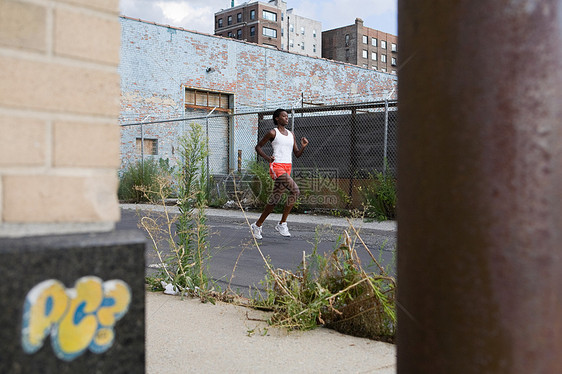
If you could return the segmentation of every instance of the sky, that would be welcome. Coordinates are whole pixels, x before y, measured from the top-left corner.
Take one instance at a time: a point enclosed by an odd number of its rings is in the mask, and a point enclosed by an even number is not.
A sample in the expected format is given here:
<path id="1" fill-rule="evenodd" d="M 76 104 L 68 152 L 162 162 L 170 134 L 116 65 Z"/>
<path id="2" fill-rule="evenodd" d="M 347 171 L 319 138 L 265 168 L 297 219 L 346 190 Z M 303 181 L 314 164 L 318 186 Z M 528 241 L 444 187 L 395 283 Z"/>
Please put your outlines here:
<path id="1" fill-rule="evenodd" d="M 364 26 L 392 34 L 397 35 L 397 0 L 286 0 L 288 8 L 294 8 L 294 14 L 322 22 L 322 30 L 328 30 L 354 24 L 357 17 L 364 20 Z M 231 6 L 231 0 L 120 0 L 120 13 L 125 16 L 177 27 L 209 34 L 214 34 L 214 13 Z M 249 1 L 235 0 L 233 5 L 237 6 Z M 266 4 L 269 0 L 260 0 Z"/>

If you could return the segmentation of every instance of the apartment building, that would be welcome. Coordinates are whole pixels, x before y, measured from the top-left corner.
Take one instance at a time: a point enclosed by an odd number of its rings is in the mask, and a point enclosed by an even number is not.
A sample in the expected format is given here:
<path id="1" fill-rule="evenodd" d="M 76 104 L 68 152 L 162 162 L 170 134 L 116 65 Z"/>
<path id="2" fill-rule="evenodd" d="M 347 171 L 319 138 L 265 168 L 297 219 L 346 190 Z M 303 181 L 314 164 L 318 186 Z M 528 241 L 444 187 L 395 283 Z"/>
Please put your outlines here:
<path id="1" fill-rule="evenodd" d="M 322 49 L 321 22 L 309 19 L 295 14 L 292 8 L 287 9 L 287 3 L 282 0 L 272 0 L 267 2 L 254 1 L 219 11 L 215 15 L 215 35 L 233 38 L 300 54 L 317 57 L 321 57 Z"/>
<path id="2" fill-rule="evenodd" d="M 322 32 L 322 57 L 329 59 L 350 63 L 366 68 L 389 73 L 396 74 L 398 65 L 398 47 L 397 36 L 364 26 L 362 19 L 357 18 L 354 24 Z"/>

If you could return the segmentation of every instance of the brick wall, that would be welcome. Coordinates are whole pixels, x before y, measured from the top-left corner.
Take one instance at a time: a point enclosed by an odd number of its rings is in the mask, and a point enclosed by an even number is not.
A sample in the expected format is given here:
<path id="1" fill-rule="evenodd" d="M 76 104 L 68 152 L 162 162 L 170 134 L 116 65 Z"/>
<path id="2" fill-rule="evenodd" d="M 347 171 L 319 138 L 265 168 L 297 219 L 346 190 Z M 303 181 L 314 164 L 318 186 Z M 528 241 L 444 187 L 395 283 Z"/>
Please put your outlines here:
<path id="1" fill-rule="evenodd" d="M 203 90 L 225 92 L 234 95 L 234 111 L 238 113 L 283 107 L 290 109 L 292 104 L 300 106 L 301 94 L 307 102 L 332 104 L 375 101 L 396 98 L 397 77 L 352 65 L 325 59 L 300 55 L 231 39 L 183 30 L 121 17 L 122 33 L 121 62 L 119 69 L 121 80 L 121 124 L 143 121 L 162 120 L 185 117 L 183 87 L 193 87 Z M 254 149 L 257 133 L 257 118 L 253 121 L 234 120 L 231 124 L 232 138 L 223 140 L 234 142 L 230 149 L 243 151 L 243 159 L 256 156 Z M 121 136 L 122 167 L 138 159 L 135 148 L 135 138 L 140 137 L 140 126 L 122 127 Z M 146 137 L 162 139 L 177 138 L 185 123 L 173 122 L 165 125 L 146 125 L 143 130 Z M 174 150 L 170 141 L 159 143 L 159 157 L 172 159 Z M 237 152 L 231 152 L 229 163 L 231 168 L 235 168 Z"/>
<path id="2" fill-rule="evenodd" d="M 0 147 L 0 236 L 9 236 L 111 230 L 120 216 L 116 195 L 117 181 L 115 170 L 119 165 L 119 131 L 116 120 L 119 114 L 119 78 L 117 70 L 120 48 L 120 25 L 118 19 L 118 0 L 32 0 L 1 0 L 0 5 Z"/>

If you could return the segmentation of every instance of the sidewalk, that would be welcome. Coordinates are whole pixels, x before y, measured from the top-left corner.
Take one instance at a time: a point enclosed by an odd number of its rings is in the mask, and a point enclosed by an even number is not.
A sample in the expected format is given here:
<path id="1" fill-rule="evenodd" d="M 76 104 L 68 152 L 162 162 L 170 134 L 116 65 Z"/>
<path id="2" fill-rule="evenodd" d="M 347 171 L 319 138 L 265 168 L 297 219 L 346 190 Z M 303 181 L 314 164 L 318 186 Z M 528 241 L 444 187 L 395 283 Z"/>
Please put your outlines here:
<path id="1" fill-rule="evenodd" d="M 224 303 L 204 304 L 197 299 L 184 298 L 147 291 L 146 296 L 146 374 L 191 373 L 352 373 L 396 374 L 396 350 L 394 345 L 345 335 L 323 327 L 303 332 L 272 328 L 265 323 L 252 319 L 267 319 L 268 313 Z"/>
<path id="2" fill-rule="evenodd" d="M 291 213 L 288 220 L 288 224 L 295 223 L 301 223 L 332 226 L 337 227 L 348 227 L 349 223 L 347 218 L 336 217 L 324 215 Z M 385 232 L 396 232 L 397 228 L 397 221 L 387 221 L 379 222 L 354 218 L 350 219 L 354 226 L 358 230 L 369 230 Z M 246 216 L 250 223 L 256 221 L 259 217 L 261 213 L 253 212 L 245 212 L 235 209 L 223 209 L 207 208 L 206 212 L 208 216 L 222 217 L 236 219 L 242 219 Z M 121 209 L 162 211 L 165 208 L 161 205 L 141 204 L 120 204 Z M 266 220 L 273 222 L 280 220 L 282 214 L 272 213 Z M 168 211 L 172 213 L 178 213 L 178 208 L 175 206 L 167 206 Z"/>

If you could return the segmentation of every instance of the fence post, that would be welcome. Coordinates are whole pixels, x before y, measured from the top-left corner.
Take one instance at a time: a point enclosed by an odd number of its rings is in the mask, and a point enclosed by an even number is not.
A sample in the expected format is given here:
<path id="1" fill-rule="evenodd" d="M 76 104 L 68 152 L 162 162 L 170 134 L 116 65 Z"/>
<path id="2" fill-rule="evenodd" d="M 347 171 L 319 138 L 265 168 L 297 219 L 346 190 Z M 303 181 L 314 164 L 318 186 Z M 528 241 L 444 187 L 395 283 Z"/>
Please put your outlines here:
<path id="1" fill-rule="evenodd" d="M 240 173 L 241 175 L 242 169 L 242 151 L 240 148 L 238 151 L 238 157 L 237 161 L 238 173 Z"/>
<path id="2" fill-rule="evenodd" d="M 205 118 L 206 122 L 206 150 L 207 154 L 206 157 L 206 189 L 207 197 L 208 197 L 210 190 L 210 176 L 209 171 L 210 173 L 209 162 L 209 156 L 210 152 L 209 145 L 209 116 L 214 112 L 217 107 L 216 105 L 207 115 Z"/>
<path id="3" fill-rule="evenodd" d="M 141 173 L 142 183 L 144 183 L 144 135 L 143 126 L 142 122 L 140 126 L 141 132 Z"/>
<path id="4" fill-rule="evenodd" d="M 386 176 L 387 162 L 387 157 L 388 137 L 388 125 L 389 127 L 388 118 L 389 117 L 388 112 L 389 108 L 388 107 L 388 100 L 385 100 L 385 110 L 384 123 L 385 127 L 384 134 L 384 141 L 383 162 L 383 175 Z"/>
<path id="5" fill-rule="evenodd" d="M 356 133 L 356 120 L 357 122 L 356 114 L 356 110 L 355 108 L 351 110 L 350 133 L 350 149 L 349 172 L 349 182 L 348 193 L 350 198 L 348 203 L 346 203 L 346 208 L 349 208 L 353 201 L 353 188 L 356 171 L 357 158 L 356 151 L 357 136 Z"/>

